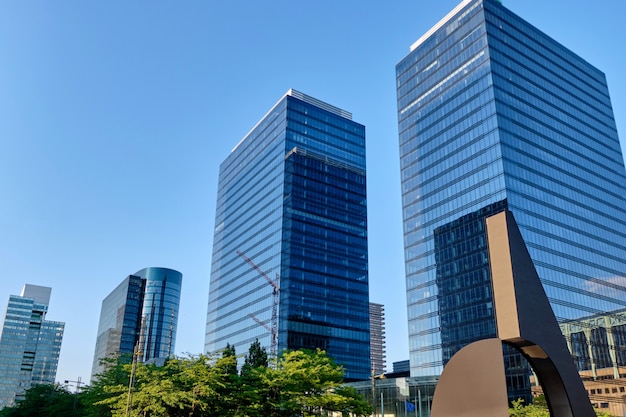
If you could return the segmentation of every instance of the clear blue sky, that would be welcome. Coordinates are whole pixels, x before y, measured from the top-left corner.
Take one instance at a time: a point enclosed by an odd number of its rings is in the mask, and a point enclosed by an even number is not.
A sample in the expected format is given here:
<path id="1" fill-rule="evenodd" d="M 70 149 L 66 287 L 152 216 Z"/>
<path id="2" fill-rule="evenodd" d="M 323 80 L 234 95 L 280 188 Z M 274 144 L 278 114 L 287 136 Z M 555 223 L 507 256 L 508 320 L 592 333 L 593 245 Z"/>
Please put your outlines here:
<path id="1" fill-rule="evenodd" d="M 371 300 L 386 305 L 388 363 L 409 358 L 408 354 L 395 93 L 395 65 L 419 37 L 457 4 L 457 0 L 371 1 L 356 0 L 190 1 L 182 2 L 37 0 L 4 2 L 0 16 L 0 282 L 0 309 L 4 315 L 9 294 L 18 294 L 25 282 L 53 287 L 48 319 L 67 322 L 56 380 L 89 378 L 102 299 L 126 276 L 148 266 L 171 267 L 184 274 L 176 353 L 200 353 L 203 347 L 219 164 L 248 130 L 291 87 L 349 111 L 367 128 L 369 232 Z M 626 57 L 624 53 L 626 1 L 504 0 L 504 4 L 606 73 L 621 139 L 626 139 Z"/>

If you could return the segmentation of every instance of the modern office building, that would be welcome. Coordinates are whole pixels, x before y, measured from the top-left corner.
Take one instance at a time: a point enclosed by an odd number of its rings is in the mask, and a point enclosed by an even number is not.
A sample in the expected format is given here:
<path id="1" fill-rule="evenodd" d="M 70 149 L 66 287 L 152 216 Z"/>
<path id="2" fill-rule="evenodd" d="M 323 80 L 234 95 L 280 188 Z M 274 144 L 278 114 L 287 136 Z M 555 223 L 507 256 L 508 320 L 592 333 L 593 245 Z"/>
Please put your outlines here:
<path id="1" fill-rule="evenodd" d="M 574 359 L 577 365 L 593 406 L 616 416 L 625 414 L 626 404 L 626 309 L 591 315 L 574 320 L 563 321 L 560 325 Z M 535 383 L 533 389 L 538 393 L 542 393 L 541 388 Z"/>
<path id="2" fill-rule="evenodd" d="M 626 406 L 626 309 L 581 317 L 575 320 L 566 320 L 559 323 L 578 369 L 588 395 L 593 407 L 614 416 L 620 416 L 625 414 Z M 543 394 L 543 390 L 534 374 L 531 378 L 533 396 Z"/>
<path id="3" fill-rule="evenodd" d="M 174 353 L 181 290 L 182 276 L 180 272 L 166 268 L 149 267 L 145 268 L 126 278 L 103 300 L 102 305 L 92 369 L 92 379 L 105 370 L 105 366 L 101 363 L 102 359 L 118 355 L 126 355 L 130 359 L 137 345 L 137 359 L 142 362 L 153 361 L 159 363 Z"/>
<path id="4" fill-rule="evenodd" d="M 370 354 L 372 375 L 380 375 L 386 373 L 386 354 L 385 321 L 385 312 L 384 305 L 375 303 L 370 303 L 369 311 L 370 323 Z"/>
<path id="5" fill-rule="evenodd" d="M 235 147 L 220 167 L 206 331 L 205 351 L 209 353 L 219 352 L 228 342 L 243 354 L 256 339 L 271 352 L 279 352 L 284 349 L 321 348 L 346 368 L 346 379 L 367 379 L 370 375 L 370 355 L 365 156 L 365 128 L 353 121 L 350 113 L 290 89 Z"/>
<path id="6" fill-rule="evenodd" d="M 26 284 L 23 288 L 20 296 L 11 295 L 8 304 L 2 325 L 2 332 L 0 336 L 0 409 L 14 405 L 16 401 L 23 400 L 25 391 L 35 384 L 54 384 L 65 323 L 45 320 L 50 300 L 51 288 L 41 286 Z"/>
<path id="7" fill-rule="evenodd" d="M 557 319 L 564 321 L 624 308 L 626 300 L 626 200 L 626 175 L 605 77 L 603 73 L 494 0 L 465 0 L 411 46 L 410 53 L 396 65 L 411 372 L 412 377 L 438 375 L 450 357 L 468 342 L 496 335 L 483 218 L 508 208 L 513 212 Z M 508 386 L 527 393 L 528 389 L 524 366 L 517 363 L 519 357 L 509 356 L 507 365 L 518 374 L 509 376 Z"/>
<path id="8" fill-rule="evenodd" d="M 409 374 L 410 372 L 410 361 L 408 360 L 404 360 L 400 361 L 397 361 L 392 364 L 393 369 L 393 373 L 405 373 Z"/>

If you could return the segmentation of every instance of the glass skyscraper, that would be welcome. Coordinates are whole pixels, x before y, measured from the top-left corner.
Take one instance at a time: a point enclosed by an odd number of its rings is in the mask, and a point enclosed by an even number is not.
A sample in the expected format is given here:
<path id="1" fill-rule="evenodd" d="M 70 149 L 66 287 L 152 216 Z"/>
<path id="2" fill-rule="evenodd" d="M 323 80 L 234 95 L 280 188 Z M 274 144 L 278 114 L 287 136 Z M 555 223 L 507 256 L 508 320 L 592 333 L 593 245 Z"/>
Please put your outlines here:
<path id="1" fill-rule="evenodd" d="M 31 386 L 39 384 L 54 384 L 65 323 L 45 320 L 52 288 L 26 284 L 23 289 L 20 296 L 11 295 L 4 318 L 0 338 L 0 409 L 9 406 L 13 406 L 16 401 L 24 400 L 24 394 Z"/>
<path id="2" fill-rule="evenodd" d="M 410 47 L 410 53 L 396 65 L 411 372 L 412 376 L 439 375 L 448 359 L 463 346 L 475 340 L 496 336 L 484 223 L 485 217 L 508 208 L 513 212 L 557 319 L 569 322 L 600 313 L 623 309 L 626 303 L 626 175 L 605 77 L 603 73 L 510 11 L 495 0 L 465 0 Z M 509 377 L 509 385 L 524 389 L 523 366 L 509 355 L 510 366 L 520 372 Z"/>
<path id="3" fill-rule="evenodd" d="M 151 267 L 141 270 L 123 280 L 103 301 L 102 305 L 92 369 L 92 379 L 106 369 L 101 363 L 102 359 L 116 355 L 127 355 L 130 360 L 137 345 L 139 361 L 162 361 L 174 353 L 182 280 L 182 274 L 174 269 Z"/>
<path id="4" fill-rule="evenodd" d="M 216 353 L 229 343 L 235 346 L 238 353 L 246 353 L 249 346 L 256 339 L 271 352 L 275 346 L 277 352 L 287 349 L 321 348 L 346 368 L 346 379 L 367 379 L 370 374 L 370 355 L 365 156 L 365 127 L 352 121 L 352 114 L 291 89 L 236 146 L 220 167 L 206 333 L 205 351 Z M 271 342 L 275 334 L 278 342 Z"/>

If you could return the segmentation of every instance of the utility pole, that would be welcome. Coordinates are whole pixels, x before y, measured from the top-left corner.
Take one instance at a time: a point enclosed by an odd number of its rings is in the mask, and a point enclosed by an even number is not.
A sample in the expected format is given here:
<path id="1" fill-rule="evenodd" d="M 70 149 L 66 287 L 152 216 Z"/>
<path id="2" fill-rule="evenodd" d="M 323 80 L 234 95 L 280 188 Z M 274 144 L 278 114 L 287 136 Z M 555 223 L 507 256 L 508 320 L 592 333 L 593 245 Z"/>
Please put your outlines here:
<path id="1" fill-rule="evenodd" d="M 376 405 L 375 386 L 375 372 L 373 367 L 372 369 L 371 381 L 372 383 L 371 387 L 372 393 L 372 417 L 375 417 L 376 411 Z"/>

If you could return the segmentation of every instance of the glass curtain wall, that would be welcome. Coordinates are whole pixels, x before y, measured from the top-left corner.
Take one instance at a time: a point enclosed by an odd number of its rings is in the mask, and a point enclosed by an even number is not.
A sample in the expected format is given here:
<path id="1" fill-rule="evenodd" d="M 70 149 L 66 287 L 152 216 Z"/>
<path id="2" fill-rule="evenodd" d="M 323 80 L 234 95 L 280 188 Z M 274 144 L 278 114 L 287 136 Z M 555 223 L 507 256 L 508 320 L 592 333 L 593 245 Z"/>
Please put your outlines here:
<path id="1" fill-rule="evenodd" d="M 399 127 L 411 367 L 412 376 L 438 375 L 449 356 L 461 345 L 450 349 L 444 346 L 470 339 L 443 334 L 454 314 L 448 308 L 453 299 L 457 312 L 472 306 L 478 293 L 469 290 L 452 296 L 447 280 L 438 282 L 437 254 L 447 256 L 454 246 L 436 247 L 436 229 L 504 200 L 515 217 L 558 320 L 578 320 L 585 316 L 624 308 L 626 297 L 626 250 L 625 172 L 604 74 L 493 0 L 473 0 L 464 2 L 412 46 L 411 52 L 397 66 Z"/>
<path id="2" fill-rule="evenodd" d="M 352 120 L 349 113 L 291 89 L 243 139 L 221 165 L 217 208 L 205 349 L 209 352 L 218 352 L 229 343 L 235 346 L 238 353 L 244 353 L 256 338 L 271 352 L 273 320 L 275 316 L 278 338 L 277 349 L 322 348 L 346 368 L 347 379 L 366 379 L 369 375 L 369 349 L 366 194 L 365 177 L 365 128 Z M 280 287 L 279 304 L 274 307 L 273 281 Z"/>

